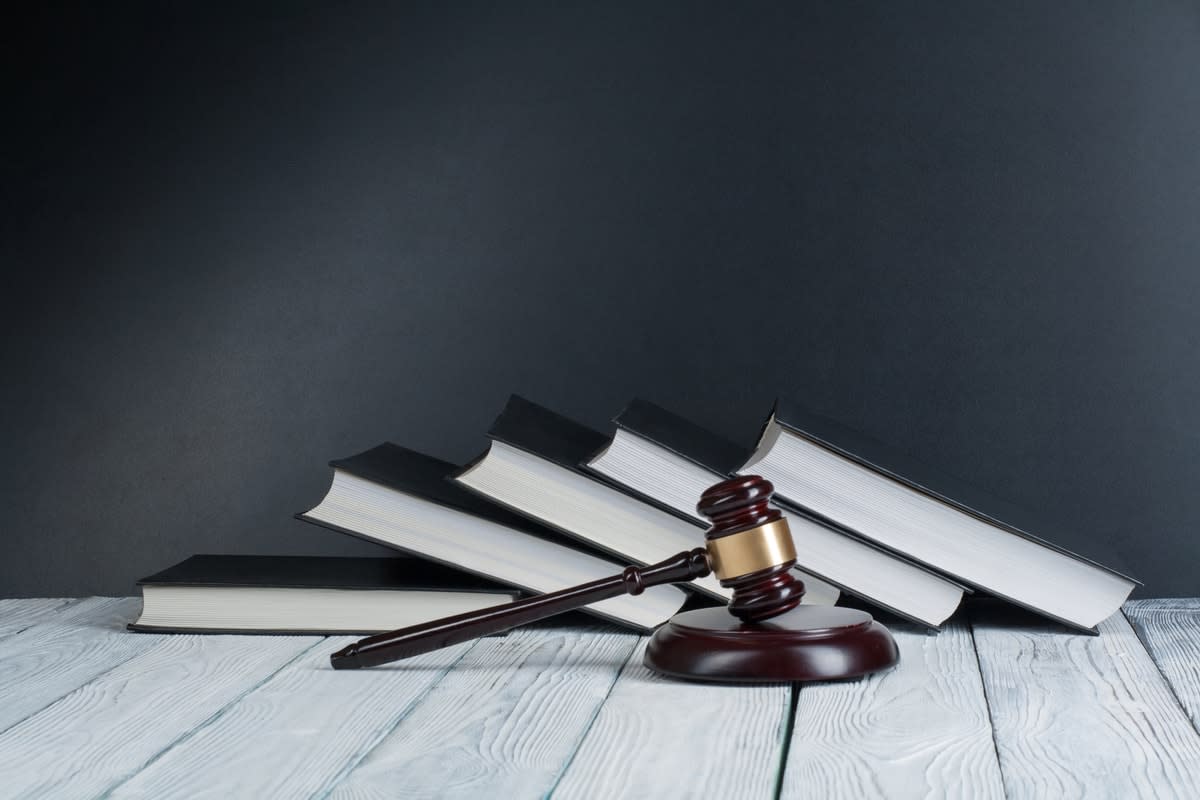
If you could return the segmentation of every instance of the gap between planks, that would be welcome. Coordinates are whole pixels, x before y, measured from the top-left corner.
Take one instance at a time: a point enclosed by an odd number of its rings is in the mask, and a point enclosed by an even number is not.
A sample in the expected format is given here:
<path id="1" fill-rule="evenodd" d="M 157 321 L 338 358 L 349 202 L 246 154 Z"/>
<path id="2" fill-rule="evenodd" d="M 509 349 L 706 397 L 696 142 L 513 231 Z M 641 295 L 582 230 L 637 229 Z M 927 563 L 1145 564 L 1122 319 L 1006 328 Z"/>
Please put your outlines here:
<path id="1" fill-rule="evenodd" d="M 137 772 L 178 741 L 205 725 L 223 710 L 320 640 L 314 638 L 183 635 L 161 636 L 150 649 L 114 667 L 0 734 L 0 774 L 5 774 L 4 790 L 19 796 L 96 797 Z"/>
<path id="2" fill-rule="evenodd" d="M 1133 601 L 1125 605 L 1125 614 L 1163 676 L 1171 688 L 1177 701 L 1188 715 L 1195 729 L 1200 733 L 1200 598 Z"/>
<path id="3" fill-rule="evenodd" d="M 994 705 L 996 743 L 1004 780 L 1015 797 L 1048 788 L 1066 797 L 1085 790 L 1089 796 L 1149 796 L 1177 794 L 1197 778 L 1195 718 L 1200 684 L 1195 677 L 1200 620 L 1200 600 L 1180 601 L 1134 601 L 1125 608 L 1141 639 L 1120 615 L 1104 623 L 1099 637 L 1072 635 L 1055 626 L 997 624 L 984 618 L 975 618 L 976 682 L 982 680 Z M 933 637 L 892 625 L 903 654 L 900 668 L 856 683 L 807 685 L 797 693 L 792 742 L 786 740 L 790 706 L 785 685 L 776 730 L 764 732 L 776 747 L 774 760 L 758 758 L 767 785 L 759 792 L 754 780 L 736 790 L 750 789 L 751 796 L 772 796 L 777 788 L 782 797 L 807 796 L 793 787 L 811 768 L 808 752 L 823 725 L 832 725 L 832 735 L 845 741 L 844 752 L 853 744 L 868 751 L 867 762 L 887 751 L 872 751 L 895 736 L 889 731 L 888 714 L 899 718 L 908 704 L 921 713 L 950 714 L 950 726 L 965 725 L 973 732 L 966 739 L 974 743 L 980 732 L 968 724 L 970 705 L 959 709 L 941 699 L 919 699 L 926 683 L 950 680 L 949 675 L 960 674 L 948 693 L 969 692 L 967 652 L 947 633 Z M 376 796 L 371 791 L 387 784 L 395 793 L 394 772 L 407 762 L 402 754 L 419 736 L 422 719 L 439 719 L 448 724 L 489 715 L 464 702 L 480 690 L 498 692 L 506 682 L 490 683 L 484 676 L 498 671 L 531 678 L 528 660 L 519 655 L 546 649 L 547 644 L 517 643 L 519 632 L 504 639 L 483 640 L 493 649 L 516 648 L 504 656 L 483 653 L 442 674 L 389 731 L 385 729 L 376 743 L 367 742 L 360 753 L 346 747 L 343 767 L 325 785 L 335 798 Z M 155 657 L 160 640 L 223 638 L 261 643 L 266 639 L 287 637 L 164 637 L 124 634 L 100 621 L 107 606 L 113 623 L 119 622 L 121 601 L 98 598 L 88 601 L 18 601 L 32 606 L 36 620 L 26 615 L 16 631 L 0 641 L 0 652 L 18 653 L 17 641 L 62 647 L 65 655 L 72 625 L 94 645 L 106 639 L 148 643 L 147 651 L 115 664 L 97 674 L 91 682 L 47 700 L 47 707 L 17 721 L 0 742 L 12 745 L 18 729 L 33 741 L 62 708 L 74 706 L 100 688 L 100 696 L 127 682 L 154 695 L 162 689 L 141 673 L 142 667 L 164 668 L 165 664 Z M 104 754 L 130 768 L 115 780 L 124 782 L 114 793 L 122 797 L 140 787 L 159 786 L 161 779 L 202 752 L 213 757 L 212 744 L 222 738 L 215 734 L 228 725 L 235 731 L 249 710 L 271 705 L 261 701 L 303 674 L 302 663 L 312 666 L 325 657 L 328 647 L 319 646 L 320 656 L 302 652 L 274 668 L 260 683 L 244 689 L 219 707 L 212 697 L 206 698 L 208 716 L 170 740 L 176 744 L 152 754 L 138 766 L 129 757 L 128 747 L 112 752 L 89 731 L 79 752 L 86 761 L 83 779 L 65 778 L 50 766 L 44 768 L 40 788 L 56 795 L 87 794 L 104 782 L 105 771 L 92 762 Z M 577 725 L 576 747 L 572 746 L 555 796 L 569 797 L 604 784 L 603 778 L 593 787 L 587 778 L 602 770 L 611 753 L 612 737 L 624 724 L 640 729 L 648 686 L 679 699 L 690 694 L 703 705 L 713 690 L 722 688 L 744 693 L 746 687 L 717 687 L 669 683 L 641 672 L 639 643 L 618 675 L 620 658 L 608 659 L 608 699 L 595 700 L 584 723 Z M 938 745 L 915 749 L 917 756 L 902 755 L 882 765 L 868 765 L 861 780 L 867 786 L 902 785 L 896 778 L 905 773 L 922 776 L 908 785 L 910 795 L 919 796 L 918 786 L 936 786 L 938 776 L 952 776 L 955 770 L 946 768 L 962 755 L 944 754 Z M 690 741 L 684 743 L 670 723 L 686 719 L 689 728 L 701 727 L 676 709 L 676 716 L 666 715 L 665 731 L 651 728 L 638 734 L 644 744 L 633 752 L 642 756 L 656 749 L 692 754 Z M 112 731 L 117 718 L 130 722 L 125 698 L 99 711 L 84 702 L 82 717 L 71 716 L 73 723 L 86 721 Z M 503 711 L 504 700 L 493 713 L 515 729 L 531 727 L 520 722 L 519 708 L 527 715 L 536 704 L 525 694 L 538 692 L 532 688 L 509 694 L 509 711 Z M 1042 703 L 1043 727 L 1026 730 L 1013 724 L 1021 715 L 1010 692 L 1023 692 L 1027 707 Z M 13 760 L 10 746 L 0 749 L 0 770 L 4 763 L 21 764 L 21 773 L 38 765 L 38 757 Z M 466 782 L 483 794 L 491 786 L 509 785 L 497 779 L 489 783 L 488 770 L 475 766 L 485 778 Z M 0 622 L 16 620 L 24 611 L 9 601 Z M 562 646 L 563 670 L 581 656 Z M 47 670 L 47 678 L 64 675 L 56 669 L 77 668 L 64 658 L 57 668 Z M 551 682 L 558 669 L 544 665 L 540 680 Z M 1065 694 L 1078 701 L 1081 692 L 1090 697 L 1090 703 L 1062 703 Z M 1134 749 L 1116 747 L 1115 739 L 1135 739 Z M 1040 767 L 1048 784 L 1039 784 L 1030 774 Z M 608 787 L 618 790 L 625 776 L 610 777 Z M 866 717 L 855 717 L 855 705 L 872 710 Z M 538 747 L 519 743 L 520 737 L 510 733 L 512 747 Z M 1061 685 L 1054 675 L 1073 675 L 1075 680 Z M 632 649 L 637 637 L 616 635 Z M 840 715 L 825 713 L 821 709 L 845 709 L 850 712 Z M 838 768 L 834 762 L 819 768 L 833 774 Z M 496 757 L 494 747 L 477 758 Z M 274 712 L 277 722 L 293 712 Z M 718 723 L 716 729 L 727 735 L 729 726 Z M 923 759 L 933 764 L 933 768 L 915 766 Z M 713 781 L 701 782 L 703 791 L 711 790 Z M 1176 703 L 1172 688 L 1191 718 Z M 135 741 L 129 745 L 135 751 L 142 746 Z M 787 745 L 786 762 L 779 756 Z M 1180 719 L 1188 736 L 1181 736 Z M 5 695 L 0 676 L 0 699 Z M 900 791 L 885 796 L 908 796 Z M 9 664 L 0 658 L 0 670 Z M 1097 772 L 1095 765 L 1109 762 Z M 870 790 L 855 796 L 871 796 Z"/>
<path id="4" fill-rule="evenodd" d="M 391 797 L 542 797 L 548 793 L 607 697 L 617 673 L 639 637 L 610 629 L 534 629 L 511 632 L 507 637 L 483 639 L 462 661 L 436 684 L 382 742 L 369 753 L 329 795 L 336 800 Z"/>
<path id="5" fill-rule="evenodd" d="M 1066 797 L 1115 798 L 1192 796 L 1200 781 L 1200 739 L 1160 672 L 1123 615 L 1117 612 L 1099 625 L 1099 636 L 1076 634 L 1054 624 L 1023 620 L 1014 624 L 1011 613 L 973 614 L 972 623 L 1006 791 L 1013 797 Z"/>
<path id="6" fill-rule="evenodd" d="M 971 632 L 962 617 L 956 617 L 937 635 L 909 623 L 892 623 L 890 627 L 901 653 L 900 663 L 890 670 L 855 680 L 806 684 L 799 687 L 792 737 L 780 787 L 783 800 L 840 797 L 869 798 L 919 798 L 931 797 L 1004 798 L 1003 785 Z"/>
<path id="7" fill-rule="evenodd" d="M 0 732 L 4 731 L 123 662 L 150 649 L 157 643 L 156 637 L 133 636 L 123 629 L 136 615 L 139 603 L 133 598 L 89 598 L 23 630 L 20 634 L 0 639 Z"/>
<path id="8" fill-rule="evenodd" d="M 427 690 L 451 669 L 475 643 L 466 643 L 413 658 L 398 667 L 356 671 L 332 671 L 328 654 L 354 641 L 358 637 L 336 637 L 319 642 L 232 703 L 115 788 L 108 796 L 117 798 L 134 797 L 179 798 L 194 797 L 198 786 L 213 797 L 275 797 L 322 796 L 387 734 Z"/>
<path id="9" fill-rule="evenodd" d="M 553 792 L 553 798 L 630 797 L 679 798 L 707 797 L 772 798 L 790 706 L 789 684 L 735 685 L 703 684 L 670 680 L 651 673 L 642 663 L 646 641 L 642 640 L 631 654 L 609 696 Z"/>

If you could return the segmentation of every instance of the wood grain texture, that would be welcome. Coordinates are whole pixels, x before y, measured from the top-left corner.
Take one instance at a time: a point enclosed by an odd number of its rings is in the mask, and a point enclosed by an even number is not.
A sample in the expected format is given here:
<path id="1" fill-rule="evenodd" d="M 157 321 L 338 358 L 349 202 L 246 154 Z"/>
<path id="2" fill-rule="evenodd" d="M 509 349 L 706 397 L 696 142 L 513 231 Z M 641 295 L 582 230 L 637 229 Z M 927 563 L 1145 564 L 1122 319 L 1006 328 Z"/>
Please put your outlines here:
<path id="1" fill-rule="evenodd" d="M 1128 601 L 1123 608 L 1127 612 L 1131 610 L 1135 611 L 1146 608 L 1169 610 L 1200 610 L 1200 596 L 1191 598 L 1165 598 L 1136 600 Z"/>
<path id="2" fill-rule="evenodd" d="M 218 718 L 178 745 L 112 792 L 111 798 L 232 798 L 274 798 L 322 796 L 388 733 L 423 694 L 451 668 L 473 644 L 463 644 L 382 668 L 356 671 L 334 671 L 328 662 L 330 653 L 354 641 L 355 637 L 331 638 L 293 662 L 225 710 Z"/>
<path id="3" fill-rule="evenodd" d="M 773 797 L 790 708 L 789 686 L 785 684 L 736 686 L 672 681 L 654 675 L 641 664 L 646 642 L 642 640 L 629 658 L 610 695 L 552 795 L 556 798 L 681 798 L 711 797 L 766 798 Z"/>
<path id="4" fill-rule="evenodd" d="M 332 794 L 333 800 L 365 800 L 369 798 L 544 798 L 577 747 L 639 637 L 628 634 L 593 630 L 534 629 L 515 632 L 503 639 L 484 639 L 433 689 L 382 744 L 371 752 Z"/>
<path id="5" fill-rule="evenodd" d="M 150 650 L 123 663 L 0 734 L 0 790 L 7 796 L 68 798 L 96 797 L 137 771 L 184 736 L 201 727 L 228 705 L 320 640 L 315 637 L 226 636 L 178 635 L 162 637 Z"/>
<path id="6" fill-rule="evenodd" d="M 0 599 L 0 637 L 6 637 L 20 632 L 33 625 L 52 617 L 66 608 L 79 601 L 67 598 L 41 598 L 37 599 Z"/>
<path id="7" fill-rule="evenodd" d="M 92 598 L 70 606 L 69 611 L 52 616 L 16 635 L 0 640 L 0 732 L 42 709 L 106 671 L 154 646 L 160 637 L 130 635 L 123 628 L 136 615 L 141 602 L 135 598 L 116 599 Z"/>
<path id="8" fill-rule="evenodd" d="M 901 652 L 900 664 L 891 670 L 856 681 L 805 684 L 799 690 L 793 731 L 781 793 L 781 798 L 1003 798 L 1004 792 L 971 634 L 967 622 L 956 618 L 936 636 L 916 626 L 898 623 L 890 626 Z"/>
<path id="9" fill-rule="evenodd" d="M 654 677 L 641 666 L 642 639 L 604 629 L 529 629 L 468 645 L 463 660 L 418 674 L 402 665 L 359 672 L 334 672 L 324 667 L 328 653 L 343 642 L 312 637 L 158 636 L 125 633 L 120 628 L 137 613 L 136 600 L 0 600 L 0 729 L 0 797 L 330 796 L 343 800 L 391 796 L 578 797 L 770 797 L 781 760 L 788 709 L 788 686 L 733 687 L 671 682 Z M 1073 635 L 1058 626 L 974 616 L 975 650 L 961 622 L 933 638 L 905 625 L 893 626 L 903 655 L 898 670 L 863 681 L 805 686 L 800 690 L 782 797 L 998 796 L 995 755 L 989 765 L 986 696 L 991 702 L 998 765 L 1009 797 L 1196 797 L 1200 779 L 1200 737 L 1193 725 L 1200 702 L 1200 599 L 1132 601 L 1125 611 L 1102 624 L 1100 637 Z M 445 650 L 425 658 L 456 657 Z"/>
<path id="10" fill-rule="evenodd" d="M 1157 600 L 1135 601 L 1126 604 L 1125 613 L 1159 669 L 1170 685 L 1178 701 L 1187 713 L 1196 729 L 1200 732 L 1200 600 L 1194 599 Z"/>
<path id="11" fill-rule="evenodd" d="M 37 625 L 55 624 L 85 627 L 98 625 L 107 629 L 117 629 L 124 630 L 126 625 L 136 619 L 140 615 L 142 601 L 140 597 L 101 597 L 97 596 L 73 600 L 63 605 L 52 614 L 38 620 Z"/>
<path id="12" fill-rule="evenodd" d="M 1100 636 L 1073 634 L 1060 627 L 1029 622 L 993 621 L 982 615 L 973 616 L 973 628 L 1006 791 L 1010 797 L 1090 798 L 1192 797 L 1200 785 L 1200 738 L 1124 616 L 1117 612 L 1099 626 Z"/>

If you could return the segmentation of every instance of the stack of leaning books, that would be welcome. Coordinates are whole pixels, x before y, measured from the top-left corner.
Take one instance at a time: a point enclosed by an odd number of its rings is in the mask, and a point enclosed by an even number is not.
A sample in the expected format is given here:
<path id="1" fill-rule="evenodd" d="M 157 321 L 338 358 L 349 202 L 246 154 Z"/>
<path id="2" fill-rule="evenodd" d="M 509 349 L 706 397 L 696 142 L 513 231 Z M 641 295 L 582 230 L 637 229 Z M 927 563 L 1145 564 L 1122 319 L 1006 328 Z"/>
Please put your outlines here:
<path id="1" fill-rule="evenodd" d="M 753 447 L 742 447 L 662 407 L 636 398 L 616 417 L 613 435 L 606 435 L 514 394 L 489 430 L 487 448 L 464 467 L 389 442 L 332 463 L 332 482 L 323 499 L 298 519 L 393 548 L 396 558 L 198 555 L 142 581 L 144 611 L 130 629 L 149 632 L 371 633 L 398 628 L 607 577 L 629 564 L 645 565 L 702 545 L 706 522 L 695 506 L 704 489 L 732 475 L 759 474 L 773 483 L 776 505 L 787 519 L 797 548 L 797 576 L 805 585 L 804 603 L 863 604 L 936 631 L 974 591 L 998 597 L 1076 629 L 1088 631 L 1120 608 L 1137 582 L 1033 534 L 1056 537 L 1053 527 L 870 438 L 796 406 L 776 402 Z M 686 605 L 725 604 L 731 593 L 711 577 L 684 585 L 653 587 L 641 595 L 611 598 L 584 609 L 597 617 L 641 632 L 654 629 Z"/>

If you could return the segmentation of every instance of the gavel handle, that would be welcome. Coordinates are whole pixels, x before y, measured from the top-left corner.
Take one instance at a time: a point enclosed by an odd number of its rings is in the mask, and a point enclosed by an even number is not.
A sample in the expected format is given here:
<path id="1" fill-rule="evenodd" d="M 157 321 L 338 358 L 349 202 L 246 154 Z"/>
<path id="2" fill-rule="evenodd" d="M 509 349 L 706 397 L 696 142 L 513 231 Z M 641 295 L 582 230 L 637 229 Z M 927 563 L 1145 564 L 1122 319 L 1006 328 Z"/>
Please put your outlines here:
<path id="1" fill-rule="evenodd" d="M 623 594 L 638 595 L 647 588 L 663 584 L 685 582 L 708 575 L 710 571 L 706 549 L 699 548 L 677 554 L 659 563 L 643 567 L 629 566 L 619 575 L 510 603 L 461 614 L 365 638 L 331 655 L 333 669 L 353 669 L 379 665 L 429 652 L 483 636 L 503 631 Z"/>

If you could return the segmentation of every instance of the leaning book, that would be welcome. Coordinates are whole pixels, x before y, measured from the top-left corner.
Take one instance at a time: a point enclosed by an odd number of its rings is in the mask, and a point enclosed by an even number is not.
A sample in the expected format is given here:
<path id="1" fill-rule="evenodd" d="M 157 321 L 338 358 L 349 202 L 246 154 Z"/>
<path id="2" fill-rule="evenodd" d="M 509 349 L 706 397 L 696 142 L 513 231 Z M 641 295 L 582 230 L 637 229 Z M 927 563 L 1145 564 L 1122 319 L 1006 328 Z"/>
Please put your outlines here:
<path id="1" fill-rule="evenodd" d="M 443 460 L 387 442 L 353 457 L 332 461 L 333 479 L 326 495 L 317 506 L 297 516 L 303 520 L 387 546 L 532 593 L 545 593 L 612 576 L 627 566 L 583 549 L 570 539 L 480 497 L 448 479 L 459 467 Z M 624 595 L 589 605 L 583 610 L 630 627 L 646 631 L 667 620 L 682 606 L 688 595 L 675 586 L 658 586 L 636 596 Z"/>
<path id="2" fill-rule="evenodd" d="M 737 472 L 763 475 L 775 485 L 777 497 L 794 503 L 825 520 L 964 583 L 1071 626 L 1089 630 L 1118 610 L 1138 582 L 1032 533 L 1058 538 L 1052 525 L 985 492 L 870 437 L 803 408 L 780 401 L 764 424 L 756 449 Z"/>
<path id="3" fill-rule="evenodd" d="M 747 459 L 749 451 L 680 416 L 637 397 L 614 420 L 618 428 L 610 443 L 587 463 L 588 468 L 699 524 L 706 523 L 696 510 L 696 499 L 707 486 L 733 473 Z M 871 604 L 935 629 L 953 614 L 964 594 L 962 586 L 843 530 L 807 516 L 778 502 L 788 522 L 797 550 L 797 563 L 802 569 Z"/>

